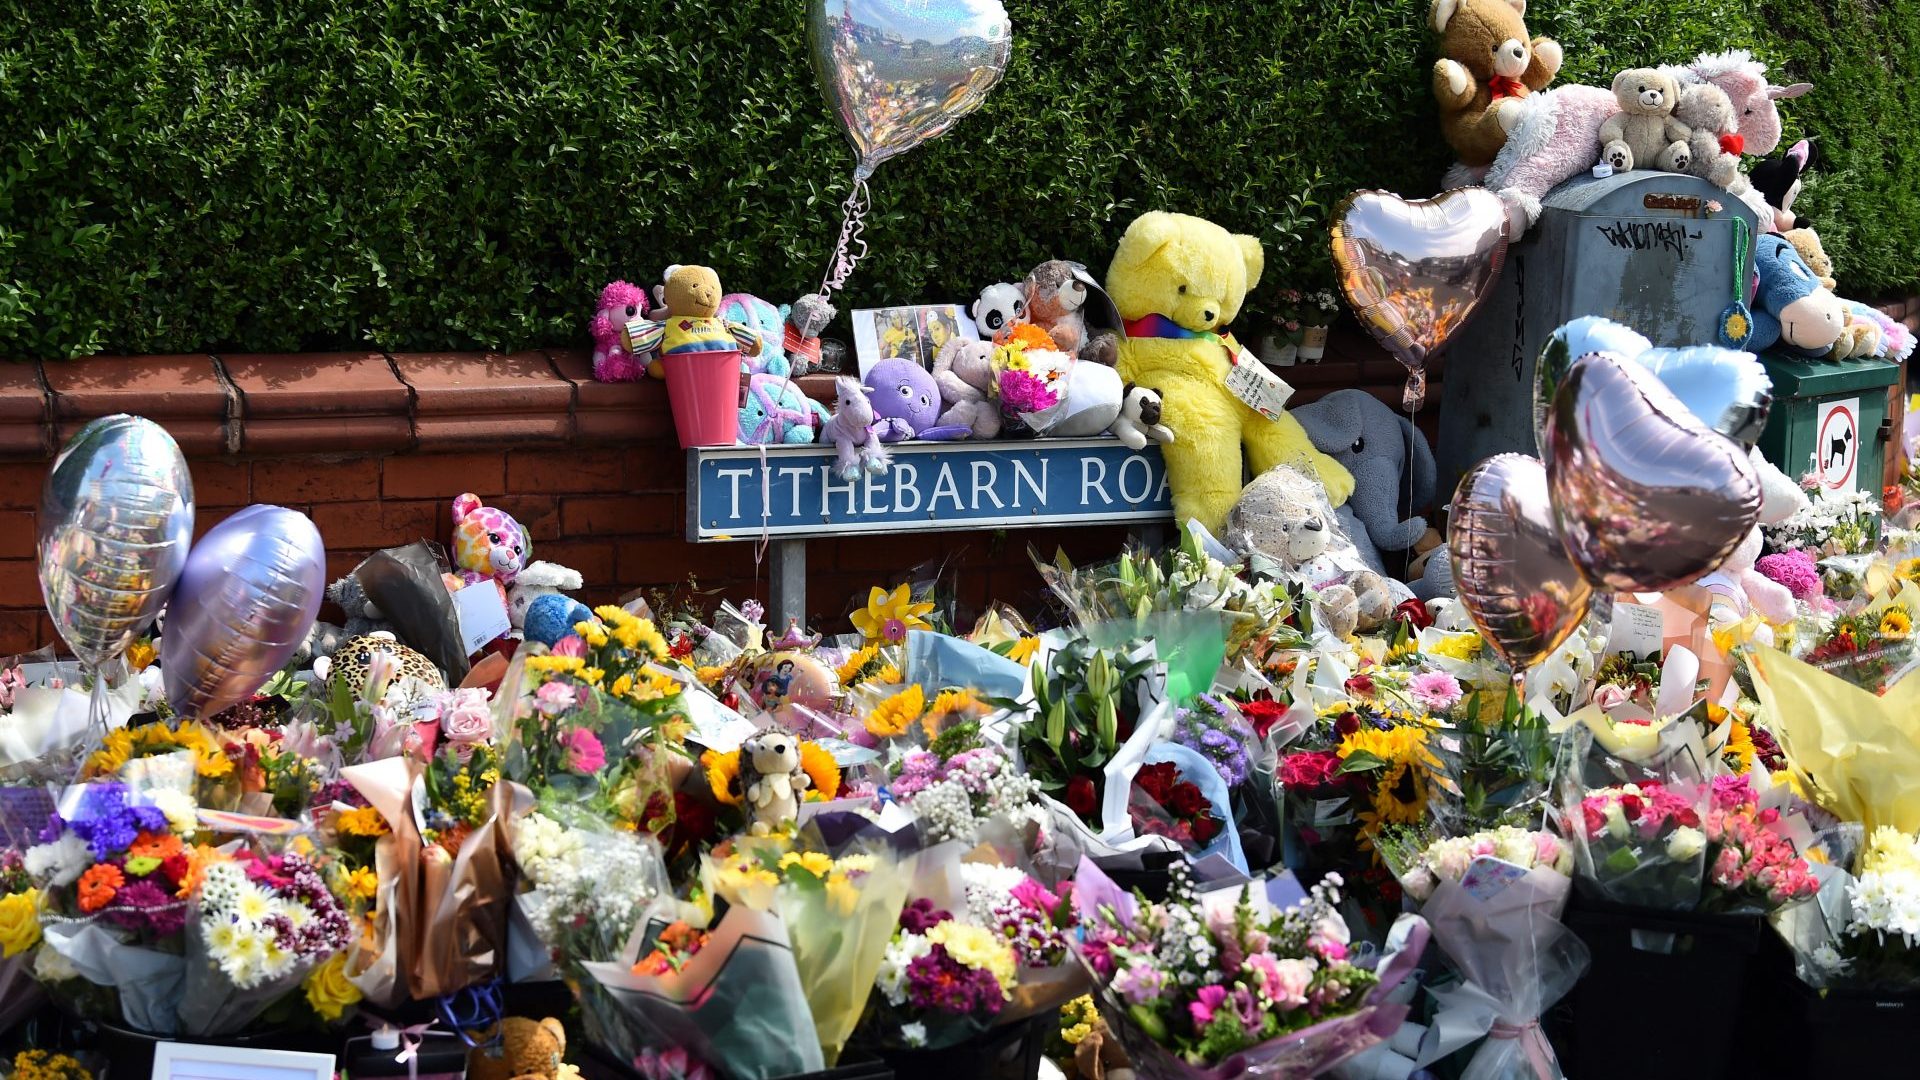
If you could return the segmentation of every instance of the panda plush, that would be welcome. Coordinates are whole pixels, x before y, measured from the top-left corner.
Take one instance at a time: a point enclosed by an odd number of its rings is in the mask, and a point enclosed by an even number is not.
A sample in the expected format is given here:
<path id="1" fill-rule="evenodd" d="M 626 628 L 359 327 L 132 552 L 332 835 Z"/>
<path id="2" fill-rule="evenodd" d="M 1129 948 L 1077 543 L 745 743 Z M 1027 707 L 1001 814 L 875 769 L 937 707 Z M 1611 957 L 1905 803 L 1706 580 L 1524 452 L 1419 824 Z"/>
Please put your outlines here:
<path id="1" fill-rule="evenodd" d="M 1002 282 L 984 288 L 969 309 L 969 314 L 982 335 L 997 342 L 1004 342 L 1014 327 L 1027 322 L 1027 304 L 1024 290 L 1019 285 Z"/>

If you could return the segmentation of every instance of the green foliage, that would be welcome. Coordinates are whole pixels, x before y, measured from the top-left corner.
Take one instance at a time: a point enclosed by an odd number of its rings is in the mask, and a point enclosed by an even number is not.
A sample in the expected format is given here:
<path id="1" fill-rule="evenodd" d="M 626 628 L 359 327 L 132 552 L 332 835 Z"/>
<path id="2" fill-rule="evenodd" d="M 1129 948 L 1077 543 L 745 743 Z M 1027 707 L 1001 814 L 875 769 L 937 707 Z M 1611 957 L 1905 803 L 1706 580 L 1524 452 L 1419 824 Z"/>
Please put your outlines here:
<path id="1" fill-rule="evenodd" d="M 217 349 L 517 347 L 578 341 L 598 286 L 614 276 L 649 282 L 670 261 L 708 261 L 729 285 L 785 302 L 820 280 L 853 158 L 812 81 L 800 4 L 435 0 L 4 0 L 0 41 L 0 356 Z M 1434 128 L 1424 4 L 1280 0 L 1258 4 L 1008 0 L 1018 43 L 1006 81 L 981 112 L 938 141 L 879 169 L 867 237 L 872 247 L 846 299 L 851 306 L 963 296 L 1055 254 L 1103 267 L 1121 228 L 1145 208 L 1184 209 L 1261 236 L 1269 248 L 1268 288 L 1328 284 L 1323 236 L 1332 205 L 1356 187 L 1431 193 L 1448 158 Z M 1816 95 L 1789 105 L 1789 135 L 1818 134 L 1829 163 L 1805 196 L 1851 292 L 1870 296 L 1913 284 L 1920 211 L 1915 85 L 1920 83 L 1920 0 L 1545 0 L 1531 8 L 1532 27 L 1566 44 L 1571 76 L 1602 83 L 1618 66 L 1685 59 L 1703 48 L 1750 46 L 1795 77 L 1818 76 Z"/>

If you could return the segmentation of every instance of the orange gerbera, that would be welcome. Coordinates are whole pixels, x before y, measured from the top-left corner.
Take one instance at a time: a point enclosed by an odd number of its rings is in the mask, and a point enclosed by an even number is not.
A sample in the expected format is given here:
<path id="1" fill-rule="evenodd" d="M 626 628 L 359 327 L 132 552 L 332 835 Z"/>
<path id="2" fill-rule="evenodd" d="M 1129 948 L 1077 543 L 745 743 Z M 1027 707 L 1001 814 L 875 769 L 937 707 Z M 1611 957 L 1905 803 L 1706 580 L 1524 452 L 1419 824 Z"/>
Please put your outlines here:
<path id="1" fill-rule="evenodd" d="M 96 912 L 111 902 L 126 881 L 119 867 L 106 863 L 100 863 L 89 868 L 78 881 L 79 906 L 83 912 L 90 913 Z"/>
<path id="2" fill-rule="evenodd" d="M 161 861 L 184 851 L 184 845 L 178 837 L 170 833 L 157 835 L 149 832 L 141 832 L 127 851 L 130 858 L 150 858 Z"/>
<path id="3" fill-rule="evenodd" d="M 226 857 L 207 844 L 201 844 L 184 851 L 188 859 L 188 869 L 181 879 L 175 895 L 177 899 L 185 899 L 191 896 L 198 888 L 206 868 L 217 862 L 226 861 Z"/>

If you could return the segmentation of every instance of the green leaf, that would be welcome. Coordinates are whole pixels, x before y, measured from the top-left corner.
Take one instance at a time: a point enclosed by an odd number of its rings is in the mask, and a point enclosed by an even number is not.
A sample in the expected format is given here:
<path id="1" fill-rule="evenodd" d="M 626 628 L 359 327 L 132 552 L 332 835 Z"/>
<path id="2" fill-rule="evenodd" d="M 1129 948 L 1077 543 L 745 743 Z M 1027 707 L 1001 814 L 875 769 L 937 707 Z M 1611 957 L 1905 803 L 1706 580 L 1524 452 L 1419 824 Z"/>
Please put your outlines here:
<path id="1" fill-rule="evenodd" d="M 1387 761 L 1370 752 L 1362 750 L 1356 750 L 1351 752 L 1343 759 L 1338 772 L 1342 774 L 1374 770 L 1386 767 Z"/>

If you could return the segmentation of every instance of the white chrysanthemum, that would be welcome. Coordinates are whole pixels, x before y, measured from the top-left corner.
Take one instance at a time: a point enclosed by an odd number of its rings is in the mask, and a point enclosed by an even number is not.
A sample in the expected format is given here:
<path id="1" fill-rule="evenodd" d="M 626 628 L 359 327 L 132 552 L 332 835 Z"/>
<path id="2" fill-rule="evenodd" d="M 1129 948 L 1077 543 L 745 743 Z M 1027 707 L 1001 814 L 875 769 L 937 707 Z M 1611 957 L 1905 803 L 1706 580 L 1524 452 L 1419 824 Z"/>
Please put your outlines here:
<path id="1" fill-rule="evenodd" d="M 1854 935 L 1899 936 L 1910 946 L 1920 943 L 1920 875 L 1903 866 L 1893 865 L 1882 869 L 1868 869 L 1848 887 L 1853 913 L 1847 930 Z"/>
<path id="2" fill-rule="evenodd" d="M 87 843 L 68 831 L 55 842 L 28 848 L 24 855 L 24 867 L 29 875 L 51 887 L 62 888 L 73 884 L 93 862 Z"/>
<path id="3" fill-rule="evenodd" d="M 231 912 L 242 890 L 250 885 L 241 869 L 234 863 L 217 863 L 207 868 L 203 874 L 201 886 L 201 909 L 205 912 Z"/>
<path id="4" fill-rule="evenodd" d="M 903 932 L 886 947 L 874 984 L 886 997 L 891 1005 L 900 1006 L 906 1002 L 906 978 L 909 965 L 915 960 L 930 953 L 932 945 L 926 938 L 920 935 Z"/>
<path id="5" fill-rule="evenodd" d="M 925 1024 L 920 1022 L 912 1022 L 901 1025 L 901 1035 L 903 1044 L 908 1047 L 924 1047 L 927 1040 L 927 1030 Z"/>
<path id="6" fill-rule="evenodd" d="M 257 927 L 277 912 L 278 907 L 273 896 L 265 890 L 250 882 L 239 887 L 231 907 L 234 917 L 243 924 Z"/>
<path id="7" fill-rule="evenodd" d="M 157 789 L 147 793 L 152 805 L 166 815 L 171 831 L 182 836 L 191 833 L 198 827 L 197 806 L 193 797 L 181 791 L 170 789 Z"/>

